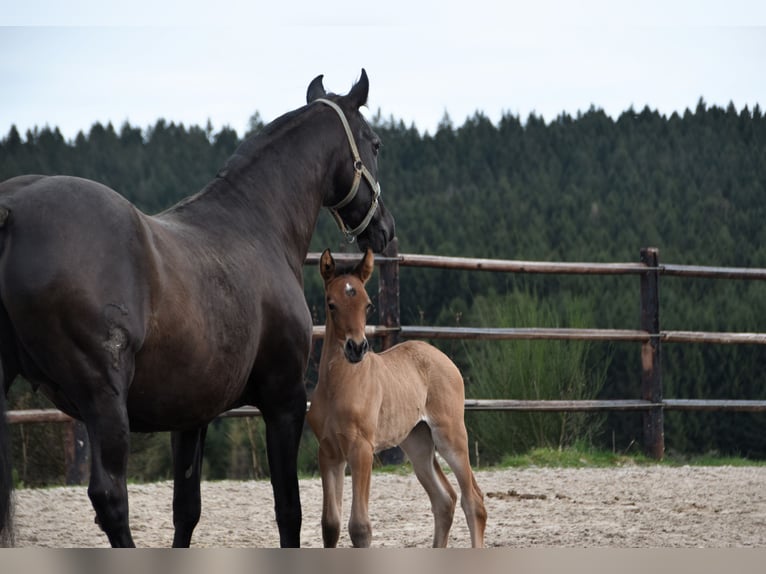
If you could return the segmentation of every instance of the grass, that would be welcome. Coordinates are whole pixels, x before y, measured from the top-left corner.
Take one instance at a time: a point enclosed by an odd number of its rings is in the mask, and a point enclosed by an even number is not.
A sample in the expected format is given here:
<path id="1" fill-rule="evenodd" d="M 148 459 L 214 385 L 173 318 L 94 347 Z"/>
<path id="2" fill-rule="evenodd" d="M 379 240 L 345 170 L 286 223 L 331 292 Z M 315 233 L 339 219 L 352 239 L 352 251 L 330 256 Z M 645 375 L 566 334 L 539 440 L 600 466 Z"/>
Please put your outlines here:
<path id="1" fill-rule="evenodd" d="M 517 455 L 506 455 L 498 466 L 504 468 L 547 467 L 578 468 L 602 468 L 627 466 L 660 464 L 670 466 L 766 466 L 766 460 L 753 460 L 742 457 L 722 456 L 715 453 L 700 455 L 680 455 L 671 453 L 667 455 L 663 461 L 658 462 L 642 454 L 622 454 L 604 450 L 599 450 L 589 447 L 571 447 L 562 449 L 544 448 L 538 448 L 532 449 L 526 453 Z"/>
<path id="2" fill-rule="evenodd" d="M 613 468 L 631 466 L 649 466 L 653 465 L 678 466 L 766 466 L 766 460 L 754 460 L 743 457 L 723 456 L 716 453 L 710 453 L 703 455 L 684 455 L 669 453 L 663 461 L 658 462 L 639 452 L 617 453 L 607 450 L 601 450 L 588 446 L 579 445 L 560 449 L 552 448 L 534 448 L 523 454 L 506 455 L 498 465 L 484 467 L 480 469 L 505 468 L 603 468 Z M 407 460 L 402 464 L 388 465 L 376 465 L 373 472 L 406 475 L 412 472 L 411 466 Z M 442 465 L 446 473 L 451 472 L 446 465 Z"/>
<path id="3" fill-rule="evenodd" d="M 634 454 L 628 455 L 581 447 L 559 448 L 535 448 L 523 454 L 513 455 L 505 455 L 498 466 L 505 468 L 543 467 L 584 468 L 601 468 L 623 466 L 655 463 L 652 459 L 640 454 Z"/>

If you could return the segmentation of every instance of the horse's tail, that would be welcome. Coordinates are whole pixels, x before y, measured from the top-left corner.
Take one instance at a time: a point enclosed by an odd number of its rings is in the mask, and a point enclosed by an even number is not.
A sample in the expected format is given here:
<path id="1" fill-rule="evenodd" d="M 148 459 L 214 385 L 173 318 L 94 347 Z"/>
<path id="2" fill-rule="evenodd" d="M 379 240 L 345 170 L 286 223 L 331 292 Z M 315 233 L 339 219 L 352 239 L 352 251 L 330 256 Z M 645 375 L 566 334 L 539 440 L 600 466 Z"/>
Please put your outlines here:
<path id="1" fill-rule="evenodd" d="M 12 518 L 13 518 L 13 503 L 12 492 L 13 488 L 12 465 L 12 456 L 9 430 L 6 418 L 6 395 L 7 383 L 3 366 L 0 358 L 0 547 L 12 546 L 14 542 Z M 10 214 L 8 207 L 0 206 L 0 231 L 4 228 Z M 0 236 L 0 251 L 2 251 L 4 237 Z"/>
<path id="2" fill-rule="evenodd" d="M 13 482 L 11 467 L 12 455 L 10 448 L 10 435 L 6 417 L 5 378 L 1 360 L 0 362 L 0 547 L 13 546 L 14 540 L 12 519 L 13 515 L 13 500 L 12 496 Z"/>

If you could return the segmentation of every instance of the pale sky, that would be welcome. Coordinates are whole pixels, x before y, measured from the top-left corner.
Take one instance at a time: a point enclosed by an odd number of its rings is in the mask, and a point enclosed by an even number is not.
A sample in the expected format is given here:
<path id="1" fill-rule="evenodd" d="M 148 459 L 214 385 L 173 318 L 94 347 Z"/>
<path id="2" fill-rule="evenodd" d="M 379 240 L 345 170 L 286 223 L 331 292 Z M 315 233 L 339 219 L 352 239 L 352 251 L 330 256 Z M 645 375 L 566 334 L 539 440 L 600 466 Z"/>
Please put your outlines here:
<path id="1" fill-rule="evenodd" d="M 193 1 L 0 0 L 0 138 L 5 137 L 14 123 L 22 134 L 34 126 L 58 126 L 68 140 L 97 122 L 148 128 L 160 118 L 188 125 L 230 126 L 242 136 L 253 113 L 258 111 L 266 122 L 305 103 L 305 90 L 312 77 L 324 73 L 326 89 L 344 94 L 365 67 L 370 79 L 370 114 L 378 112 L 432 133 L 446 112 L 457 127 L 479 110 L 495 122 L 506 111 L 525 119 L 532 111 L 550 122 L 563 112 L 573 115 L 594 106 L 615 117 L 632 105 L 637 111 L 648 105 L 664 114 L 695 108 L 700 96 L 710 105 L 766 108 L 766 1 L 654 0 L 628 2 L 612 0 L 460 1 L 381 0 L 371 3 L 331 0 L 309 2 L 221 0 L 198 7 Z"/>

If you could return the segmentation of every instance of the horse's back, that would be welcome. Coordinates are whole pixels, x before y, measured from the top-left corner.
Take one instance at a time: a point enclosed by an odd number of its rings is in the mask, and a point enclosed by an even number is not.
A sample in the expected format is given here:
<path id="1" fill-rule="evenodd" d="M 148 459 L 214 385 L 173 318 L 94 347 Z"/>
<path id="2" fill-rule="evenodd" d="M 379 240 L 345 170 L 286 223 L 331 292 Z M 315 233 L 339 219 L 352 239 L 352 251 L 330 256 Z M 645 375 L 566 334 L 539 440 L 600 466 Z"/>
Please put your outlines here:
<path id="1" fill-rule="evenodd" d="M 9 194 L 13 191 L 30 185 L 42 179 L 49 177 L 49 176 L 34 174 L 27 174 L 14 177 L 0 182 L 0 196 Z"/>
<path id="2" fill-rule="evenodd" d="M 113 189 L 101 183 L 81 177 L 62 175 L 49 175 L 29 174 L 14 177 L 0 182 L 0 202 L 8 200 L 16 202 L 30 201 L 39 206 L 41 201 L 55 205 L 65 205 L 72 200 L 81 199 L 90 199 L 95 201 L 106 198 L 113 204 L 120 203 L 122 208 L 132 205 L 128 201 Z M 81 206 L 90 213 L 96 207 L 96 203 Z M 70 208 L 77 208 L 77 205 L 71 205 Z"/>
<path id="3" fill-rule="evenodd" d="M 429 380 L 433 380 L 435 384 L 463 387 L 463 380 L 460 371 L 453 361 L 443 352 L 436 347 L 423 341 L 415 340 L 410 340 L 398 344 L 378 354 L 382 358 L 392 367 L 412 368 L 417 370 L 419 376 Z"/>
<path id="4" fill-rule="evenodd" d="M 2 272 L 0 287 L 3 297 L 38 297 L 45 292 L 67 292 L 70 297 L 100 296 L 104 290 L 123 294 L 141 271 L 143 239 L 141 220 L 144 216 L 118 193 L 103 185 L 89 180 L 66 176 L 26 176 L 12 179 L 0 184 L 0 207 L 5 217 L 0 224 L 0 245 Z"/>
<path id="5" fill-rule="evenodd" d="M 97 256 L 96 248 L 101 246 L 122 245 L 123 249 L 127 247 L 124 240 L 135 235 L 137 222 L 143 215 L 127 200 L 111 188 L 91 180 L 69 176 L 44 176 L 32 175 L 13 178 L 0 184 L 0 205 L 7 214 L 6 220 L 2 222 L 3 242 L 7 243 L 11 233 L 16 249 L 23 247 L 33 247 L 44 256 L 47 249 L 62 257 L 64 263 L 70 263 L 70 259 L 77 256 Z"/>

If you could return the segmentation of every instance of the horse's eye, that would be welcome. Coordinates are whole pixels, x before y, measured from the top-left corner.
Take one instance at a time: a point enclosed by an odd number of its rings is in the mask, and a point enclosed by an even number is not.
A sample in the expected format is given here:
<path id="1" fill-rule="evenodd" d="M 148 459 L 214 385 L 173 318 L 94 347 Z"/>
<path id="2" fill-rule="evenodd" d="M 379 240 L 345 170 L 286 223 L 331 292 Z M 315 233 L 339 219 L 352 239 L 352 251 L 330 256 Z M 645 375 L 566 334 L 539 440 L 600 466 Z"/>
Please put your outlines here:
<path id="1" fill-rule="evenodd" d="M 366 315 L 369 316 L 372 312 L 374 310 L 374 306 L 372 303 L 368 303 L 367 307 L 366 308 Z"/>
<path id="2" fill-rule="evenodd" d="M 336 305 L 333 303 L 328 301 L 327 305 L 330 312 L 334 312 L 336 309 Z"/>
<path id="3" fill-rule="evenodd" d="M 375 155 L 378 155 L 379 151 L 381 147 L 381 142 L 378 140 L 374 140 L 372 143 L 373 151 Z"/>

